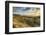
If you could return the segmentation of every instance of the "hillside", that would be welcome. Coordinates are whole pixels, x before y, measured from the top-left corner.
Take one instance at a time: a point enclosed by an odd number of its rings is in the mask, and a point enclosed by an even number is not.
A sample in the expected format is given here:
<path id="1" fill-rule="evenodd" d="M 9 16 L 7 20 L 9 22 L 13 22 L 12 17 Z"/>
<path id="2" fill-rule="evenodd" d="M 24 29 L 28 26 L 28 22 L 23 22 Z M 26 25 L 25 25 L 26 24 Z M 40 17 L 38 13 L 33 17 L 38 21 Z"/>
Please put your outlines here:
<path id="1" fill-rule="evenodd" d="M 28 27 L 39 27 L 40 25 L 40 16 L 33 16 L 35 17 L 31 16 L 24 16 L 18 15 L 14 15 L 13 18 L 13 28 L 17 28 Z"/>

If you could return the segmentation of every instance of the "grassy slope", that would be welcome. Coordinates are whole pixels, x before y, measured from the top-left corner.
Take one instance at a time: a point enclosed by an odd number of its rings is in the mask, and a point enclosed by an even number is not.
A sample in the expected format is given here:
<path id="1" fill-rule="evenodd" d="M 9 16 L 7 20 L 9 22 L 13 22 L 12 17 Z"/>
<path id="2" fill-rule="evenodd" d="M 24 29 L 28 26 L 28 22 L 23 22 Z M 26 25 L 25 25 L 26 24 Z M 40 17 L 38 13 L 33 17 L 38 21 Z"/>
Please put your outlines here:
<path id="1" fill-rule="evenodd" d="M 40 16 L 30 17 L 17 15 L 13 17 L 13 22 L 14 28 L 17 27 L 17 28 L 22 27 L 35 27 L 40 26 Z"/>

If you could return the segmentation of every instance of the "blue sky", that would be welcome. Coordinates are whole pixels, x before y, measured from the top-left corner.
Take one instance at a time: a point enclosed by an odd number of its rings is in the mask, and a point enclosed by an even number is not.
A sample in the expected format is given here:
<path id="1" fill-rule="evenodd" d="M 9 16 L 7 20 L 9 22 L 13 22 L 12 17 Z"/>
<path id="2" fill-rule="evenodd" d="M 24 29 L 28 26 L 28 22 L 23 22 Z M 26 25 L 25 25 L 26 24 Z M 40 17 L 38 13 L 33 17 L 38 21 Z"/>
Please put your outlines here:
<path id="1" fill-rule="evenodd" d="M 37 8 L 31 7 L 13 7 L 13 14 L 17 14 L 24 15 L 27 13 L 27 14 L 30 13 L 36 9 Z"/>

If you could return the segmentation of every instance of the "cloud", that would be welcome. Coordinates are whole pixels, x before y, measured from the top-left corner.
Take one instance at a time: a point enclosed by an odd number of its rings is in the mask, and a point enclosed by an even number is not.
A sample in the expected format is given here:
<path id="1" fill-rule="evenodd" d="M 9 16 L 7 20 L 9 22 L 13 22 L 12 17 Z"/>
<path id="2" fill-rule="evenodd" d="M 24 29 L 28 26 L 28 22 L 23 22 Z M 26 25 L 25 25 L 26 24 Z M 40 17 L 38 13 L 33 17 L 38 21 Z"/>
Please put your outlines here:
<path id="1" fill-rule="evenodd" d="M 15 7 L 14 6 L 13 11 L 14 9 L 13 14 L 19 14 L 21 15 L 32 16 L 30 15 L 34 16 L 38 16 L 40 13 L 40 8 L 36 8 L 30 7 L 31 8 L 27 7 Z"/>

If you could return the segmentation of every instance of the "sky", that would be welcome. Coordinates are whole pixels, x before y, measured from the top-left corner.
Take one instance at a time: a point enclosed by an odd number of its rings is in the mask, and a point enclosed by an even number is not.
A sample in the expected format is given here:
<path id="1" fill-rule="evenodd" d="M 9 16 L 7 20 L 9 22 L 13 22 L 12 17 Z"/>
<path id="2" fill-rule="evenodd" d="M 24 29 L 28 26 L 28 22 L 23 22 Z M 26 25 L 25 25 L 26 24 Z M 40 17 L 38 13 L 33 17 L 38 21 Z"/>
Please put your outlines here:
<path id="1" fill-rule="evenodd" d="M 39 8 L 31 7 L 13 7 L 13 14 L 17 14 L 24 15 L 31 15 L 31 13 L 38 12 L 36 11 L 40 9 Z"/>

